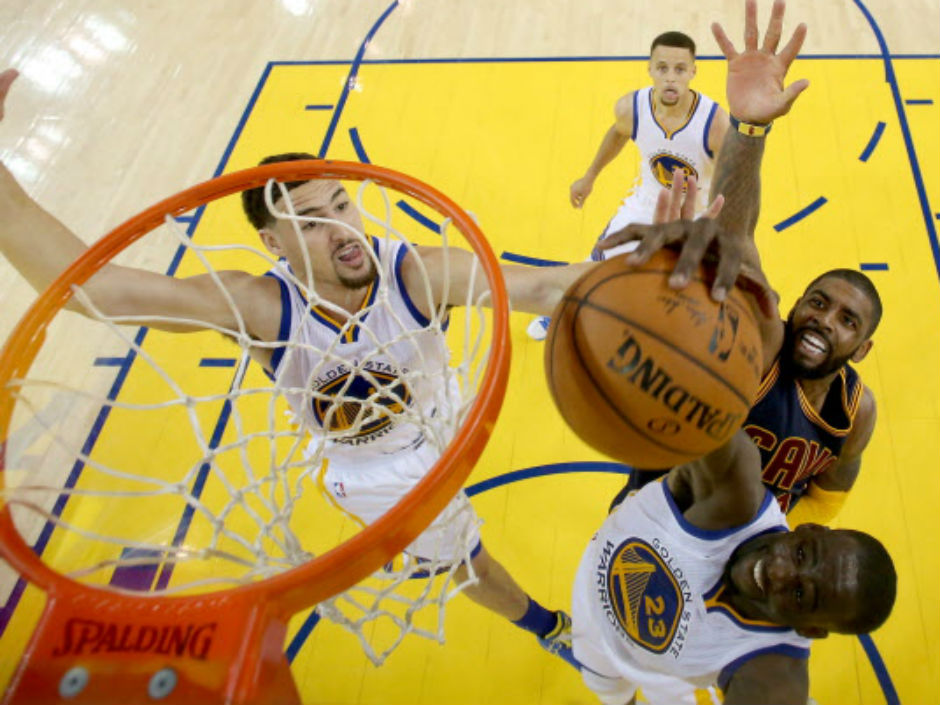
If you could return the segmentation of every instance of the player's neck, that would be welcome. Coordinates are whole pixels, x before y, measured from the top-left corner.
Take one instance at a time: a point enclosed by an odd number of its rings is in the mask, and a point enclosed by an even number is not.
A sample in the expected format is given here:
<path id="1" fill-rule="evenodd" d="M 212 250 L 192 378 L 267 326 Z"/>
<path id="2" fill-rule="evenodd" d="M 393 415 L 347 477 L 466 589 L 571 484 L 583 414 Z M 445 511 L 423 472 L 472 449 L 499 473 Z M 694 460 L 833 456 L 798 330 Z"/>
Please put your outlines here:
<path id="1" fill-rule="evenodd" d="M 659 119 L 679 119 L 684 120 L 687 116 L 695 99 L 695 95 L 694 91 L 690 89 L 685 92 L 675 104 L 669 105 L 662 103 L 659 92 L 654 87 L 653 92 L 653 107 L 655 115 Z"/>
<path id="2" fill-rule="evenodd" d="M 839 369 L 821 378 L 798 378 L 797 381 L 802 391 L 804 396 L 809 402 L 817 413 L 820 412 L 828 395 L 833 382 L 839 374 Z"/>

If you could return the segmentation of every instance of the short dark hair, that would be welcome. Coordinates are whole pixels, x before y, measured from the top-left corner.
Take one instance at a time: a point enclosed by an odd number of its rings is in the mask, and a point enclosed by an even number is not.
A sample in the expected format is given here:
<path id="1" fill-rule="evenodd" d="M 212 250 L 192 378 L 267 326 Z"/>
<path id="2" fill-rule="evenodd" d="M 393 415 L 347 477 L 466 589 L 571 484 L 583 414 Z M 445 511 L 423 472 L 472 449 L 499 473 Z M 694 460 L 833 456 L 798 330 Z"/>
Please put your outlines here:
<path id="1" fill-rule="evenodd" d="M 866 339 L 872 336 L 881 320 L 883 310 L 880 296 L 874 284 L 869 277 L 859 271 L 850 269 L 833 269 L 818 276 L 807 286 L 804 292 L 804 297 L 819 281 L 830 277 L 842 279 L 857 289 L 868 298 L 872 308 L 872 318 L 866 335 Z"/>
<path id="2" fill-rule="evenodd" d="M 657 46 L 663 46 L 688 49 L 691 52 L 693 60 L 696 55 L 696 46 L 692 38 L 685 34 L 677 31 L 670 31 L 659 35 L 653 41 L 650 48 L 650 55 Z"/>
<path id="3" fill-rule="evenodd" d="M 256 230 L 260 230 L 273 222 L 273 218 L 266 205 L 264 197 L 265 186 L 260 186 L 242 192 L 242 207 L 247 218 Z M 259 162 L 258 166 L 276 163 L 317 159 L 314 155 L 304 152 L 289 152 L 266 157 Z M 307 182 L 306 180 L 288 182 L 284 185 L 288 191 Z M 280 189 L 276 188 L 273 195 L 275 204 L 280 197 Z"/>
<path id="4" fill-rule="evenodd" d="M 859 588 L 857 604 L 858 612 L 837 631 L 850 634 L 864 634 L 873 631 L 883 624 L 890 614 L 896 598 L 897 576 L 892 559 L 882 543 L 867 533 L 847 529 L 842 531 L 854 539 L 858 547 L 858 574 Z"/>

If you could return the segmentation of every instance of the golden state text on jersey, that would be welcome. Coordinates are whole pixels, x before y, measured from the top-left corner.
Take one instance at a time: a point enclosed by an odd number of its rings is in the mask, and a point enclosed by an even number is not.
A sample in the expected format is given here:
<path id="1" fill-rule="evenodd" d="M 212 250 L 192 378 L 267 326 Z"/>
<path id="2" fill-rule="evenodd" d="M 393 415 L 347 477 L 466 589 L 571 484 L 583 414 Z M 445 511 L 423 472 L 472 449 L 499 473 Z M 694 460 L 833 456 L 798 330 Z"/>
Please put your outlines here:
<path id="1" fill-rule="evenodd" d="M 632 536 L 617 545 L 608 540 L 600 551 L 595 575 L 597 589 L 606 618 L 621 635 L 637 646 L 657 654 L 668 652 L 677 659 L 684 645 L 691 613 L 686 604 L 692 599 L 689 584 L 683 577 L 681 571 L 670 564 L 668 551 L 663 555 L 664 546 L 656 538 L 650 543 Z"/>
<path id="2" fill-rule="evenodd" d="M 414 401 L 411 389 L 395 366 L 386 361 L 370 360 L 358 365 L 338 364 L 317 377 L 311 384 L 310 409 L 317 423 L 331 434 L 332 440 L 349 445 L 358 445 L 370 442 L 387 434 L 397 419 Z"/>

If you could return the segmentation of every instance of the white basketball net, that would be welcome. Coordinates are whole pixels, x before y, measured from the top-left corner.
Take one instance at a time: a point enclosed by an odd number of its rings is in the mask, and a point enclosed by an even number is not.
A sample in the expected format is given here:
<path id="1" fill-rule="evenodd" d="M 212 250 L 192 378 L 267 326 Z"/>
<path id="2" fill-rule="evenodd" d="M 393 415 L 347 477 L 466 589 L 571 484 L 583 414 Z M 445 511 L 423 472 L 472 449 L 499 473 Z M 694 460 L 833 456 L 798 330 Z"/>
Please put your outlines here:
<path id="1" fill-rule="evenodd" d="M 361 468 L 364 479 L 385 466 L 376 462 L 374 446 L 392 447 L 391 439 L 421 437 L 418 451 L 398 451 L 393 457 L 437 458 L 454 435 L 475 397 L 488 358 L 491 320 L 484 308 L 490 293 L 472 301 L 468 292 L 463 309 L 435 308 L 425 328 L 417 329 L 395 304 L 387 252 L 397 243 L 415 253 L 411 241 L 468 249 L 466 240 L 447 220 L 434 235 L 403 213 L 382 188 L 365 181 L 354 195 L 374 243 L 355 232 L 379 272 L 373 302 L 361 311 L 345 312 L 319 297 L 310 262 L 297 274 L 260 248 L 220 243 L 235 238 L 226 223 L 218 244 L 203 238 L 204 218 L 195 244 L 179 221 L 168 217 L 162 230 L 186 248 L 185 262 L 193 272 L 208 272 L 236 312 L 239 326 L 231 331 L 196 322 L 223 335 L 148 332 L 142 344 L 136 326 L 158 320 L 106 317 L 80 288 L 74 294 L 98 322 L 58 315 L 28 379 L 14 381 L 18 402 L 7 444 L 5 501 L 11 505 L 18 530 L 32 544 L 50 524 L 55 529 L 42 548 L 45 563 L 81 581 L 139 594 L 206 592 L 255 581 L 304 563 L 358 531 L 356 522 L 334 506 L 348 488 L 325 488 L 324 461 L 333 457 L 341 468 Z M 318 615 L 354 631 L 370 659 L 380 664 L 408 632 L 443 641 L 443 604 L 467 584 L 455 584 L 454 571 L 476 546 L 478 519 L 467 510 L 462 492 L 437 522 L 435 549 L 423 548 L 420 562 L 407 554 L 352 589 L 317 606 Z M 337 331 L 322 342 L 295 336 L 283 343 L 252 340 L 219 270 L 275 271 L 306 300 L 301 316 L 325 316 L 340 321 Z M 115 396 L 109 391 L 106 371 L 92 365 L 88 374 L 60 373 L 62 357 L 92 337 L 101 349 L 135 357 L 123 389 Z M 306 359 L 301 378 L 269 380 L 249 358 L 254 352 L 284 348 L 279 371 Z M 270 182 L 265 192 L 270 212 L 291 222 L 298 239 L 302 224 L 320 219 L 297 216 L 283 186 Z M 370 351 L 350 361 L 343 342 L 351 334 L 369 342 Z M 412 292 L 416 301 L 431 294 L 426 270 L 425 291 Z M 209 205 L 208 219 L 217 205 L 223 221 L 225 200 Z M 339 362 L 346 367 L 345 378 L 334 373 Z M 159 318 L 170 325 L 195 323 Z"/>

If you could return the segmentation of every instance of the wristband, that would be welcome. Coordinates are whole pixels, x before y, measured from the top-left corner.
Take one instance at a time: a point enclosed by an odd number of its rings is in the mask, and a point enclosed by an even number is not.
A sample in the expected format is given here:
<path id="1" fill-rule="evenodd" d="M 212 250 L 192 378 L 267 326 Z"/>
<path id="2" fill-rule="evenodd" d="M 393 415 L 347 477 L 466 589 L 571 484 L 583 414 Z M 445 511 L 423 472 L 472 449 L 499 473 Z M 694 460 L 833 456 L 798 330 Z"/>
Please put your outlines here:
<path id="1" fill-rule="evenodd" d="M 773 123 L 761 124 L 748 123 L 740 120 L 729 114 L 729 119 L 731 127 L 741 134 L 752 137 L 762 137 L 769 133 Z"/>

